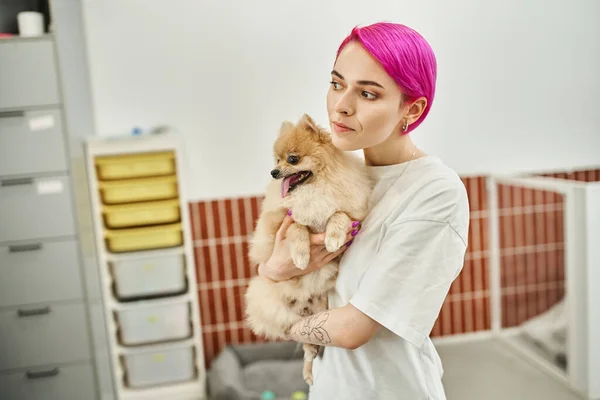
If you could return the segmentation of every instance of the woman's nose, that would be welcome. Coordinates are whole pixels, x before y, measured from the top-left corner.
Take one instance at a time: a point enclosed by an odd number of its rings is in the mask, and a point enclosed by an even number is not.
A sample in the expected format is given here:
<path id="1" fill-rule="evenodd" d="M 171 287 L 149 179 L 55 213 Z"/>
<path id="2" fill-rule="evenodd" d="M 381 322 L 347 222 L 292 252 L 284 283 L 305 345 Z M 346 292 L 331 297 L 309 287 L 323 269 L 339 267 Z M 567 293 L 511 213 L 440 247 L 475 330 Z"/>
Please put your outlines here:
<path id="1" fill-rule="evenodd" d="M 345 92 L 347 93 L 342 94 L 338 100 L 335 105 L 335 111 L 340 114 L 349 115 L 353 114 L 354 112 L 354 108 L 355 108 L 351 100 L 348 96 L 349 92 Z"/>

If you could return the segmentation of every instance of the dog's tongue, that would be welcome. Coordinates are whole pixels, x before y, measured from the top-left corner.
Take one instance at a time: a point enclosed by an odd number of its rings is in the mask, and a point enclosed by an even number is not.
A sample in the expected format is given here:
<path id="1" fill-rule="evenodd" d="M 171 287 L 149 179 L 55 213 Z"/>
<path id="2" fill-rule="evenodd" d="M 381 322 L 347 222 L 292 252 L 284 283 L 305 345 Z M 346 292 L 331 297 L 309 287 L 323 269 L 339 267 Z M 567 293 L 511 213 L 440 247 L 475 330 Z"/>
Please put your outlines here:
<path id="1" fill-rule="evenodd" d="M 296 175 L 292 175 L 283 179 L 281 189 L 281 194 L 282 198 L 287 196 L 291 183 L 296 181 L 297 180 L 297 176 Z"/>

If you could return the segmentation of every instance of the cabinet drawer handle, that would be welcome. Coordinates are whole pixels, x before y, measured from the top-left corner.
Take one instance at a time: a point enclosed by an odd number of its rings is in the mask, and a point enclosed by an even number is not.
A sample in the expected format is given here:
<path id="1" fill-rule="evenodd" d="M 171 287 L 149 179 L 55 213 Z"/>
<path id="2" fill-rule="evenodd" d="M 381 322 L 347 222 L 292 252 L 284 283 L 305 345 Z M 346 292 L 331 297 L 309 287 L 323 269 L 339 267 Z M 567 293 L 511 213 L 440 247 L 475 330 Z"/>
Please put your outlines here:
<path id="1" fill-rule="evenodd" d="M 42 378 L 51 377 L 55 376 L 59 374 L 59 368 L 53 368 L 53 369 L 41 371 L 26 371 L 26 375 L 27 379 L 37 379 Z"/>
<path id="2" fill-rule="evenodd" d="M 40 308 L 27 310 L 18 310 L 18 313 L 17 311 L 19 317 L 25 317 L 41 315 L 49 314 L 51 310 L 49 305 L 48 306 Z"/>
<path id="3" fill-rule="evenodd" d="M 1 182 L 1 186 L 5 187 L 14 186 L 29 185 L 33 184 L 33 178 L 18 178 L 20 179 L 15 179 L 5 180 Z"/>
<path id="4" fill-rule="evenodd" d="M 0 118 L 19 118 L 24 117 L 25 113 L 24 111 L 1 111 L 0 114 Z"/>
<path id="5" fill-rule="evenodd" d="M 29 244 L 19 245 L 9 246 L 8 251 L 12 253 L 21 252 L 37 251 L 42 249 L 42 243 L 32 243 L 34 244 Z"/>

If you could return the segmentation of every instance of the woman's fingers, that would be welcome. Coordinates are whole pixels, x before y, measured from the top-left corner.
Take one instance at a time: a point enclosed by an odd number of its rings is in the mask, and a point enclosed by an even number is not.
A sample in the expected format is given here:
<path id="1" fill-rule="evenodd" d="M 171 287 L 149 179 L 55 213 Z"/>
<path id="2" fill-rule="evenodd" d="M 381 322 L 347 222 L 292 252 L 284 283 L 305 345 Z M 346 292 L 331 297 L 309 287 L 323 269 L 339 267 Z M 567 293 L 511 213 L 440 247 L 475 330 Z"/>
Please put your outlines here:
<path id="1" fill-rule="evenodd" d="M 325 242 L 325 233 L 321 233 L 319 234 L 311 234 L 310 237 L 310 241 L 311 245 L 319 245 L 323 246 Z"/>
<path id="2" fill-rule="evenodd" d="M 332 253 L 330 253 L 324 257 L 323 261 L 325 264 L 331 261 L 343 253 L 348 247 L 348 245 L 345 245 L 336 251 Z"/>
<path id="3" fill-rule="evenodd" d="M 285 239 L 287 230 L 294 222 L 294 220 L 288 215 L 287 214 L 276 234 L 276 239 L 281 240 Z"/>
<path id="4" fill-rule="evenodd" d="M 315 267 L 317 265 L 319 266 L 314 268 L 309 267 L 308 269 L 311 270 L 317 269 L 331 261 L 343 253 L 352 242 L 355 237 L 358 233 L 361 227 L 359 223 L 353 223 L 348 232 L 346 238 L 346 243 L 338 250 L 332 253 L 328 252 L 324 245 L 325 241 L 325 233 L 315 234 L 310 234 L 311 252 L 311 260 L 321 260 L 314 263 Z"/>
<path id="5" fill-rule="evenodd" d="M 330 254 L 328 250 L 327 250 L 325 246 L 318 246 L 320 247 L 316 248 L 318 251 L 318 256 L 321 258 L 323 258 L 329 254 Z"/>
<path id="6" fill-rule="evenodd" d="M 353 237 L 351 235 L 349 240 L 341 247 L 336 251 L 332 253 L 331 253 L 324 247 L 319 248 L 318 256 L 321 261 L 322 259 L 322 262 L 327 263 L 341 254 L 347 249 L 352 242 Z"/>
<path id="7" fill-rule="evenodd" d="M 357 234 L 348 233 L 346 237 L 346 242 L 349 242 L 353 240 L 356 235 Z"/>

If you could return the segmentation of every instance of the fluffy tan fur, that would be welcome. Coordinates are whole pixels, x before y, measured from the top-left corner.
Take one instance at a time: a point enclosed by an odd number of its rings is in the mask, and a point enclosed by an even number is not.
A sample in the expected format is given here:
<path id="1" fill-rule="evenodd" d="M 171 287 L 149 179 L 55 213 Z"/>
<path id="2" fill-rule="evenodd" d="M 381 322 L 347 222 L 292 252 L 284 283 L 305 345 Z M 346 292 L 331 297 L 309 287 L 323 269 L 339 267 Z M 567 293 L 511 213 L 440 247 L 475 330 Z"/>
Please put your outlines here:
<path id="1" fill-rule="evenodd" d="M 249 255 L 251 262 L 257 265 L 267 261 L 272 255 L 276 234 L 288 210 L 292 208 L 294 222 L 286 232 L 292 259 L 297 267 L 304 269 L 309 264 L 310 252 L 309 233 L 326 233 L 325 246 L 329 252 L 333 252 L 345 245 L 346 237 L 353 220 L 363 220 L 368 210 L 368 201 L 372 188 L 372 181 L 363 160 L 341 151 L 332 145 L 329 133 L 318 127 L 308 115 L 304 115 L 296 125 L 284 121 L 274 147 L 276 166 L 283 178 L 302 171 L 310 171 L 312 175 L 282 198 L 282 178 L 274 179 L 268 184 L 257 225 L 251 241 Z M 251 281 L 246 293 L 246 319 L 254 333 L 272 339 L 284 338 L 293 324 L 303 318 L 328 309 L 327 294 L 334 288 L 338 270 L 338 261 L 334 260 L 318 270 L 287 281 L 274 282 L 256 275 Z M 312 361 L 319 350 L 318 346 L 304 344 L 304 379 L 312 385 Z M 296 156 L 300 162 L 292 164 L 287 161 L 290 155 Z"/>

